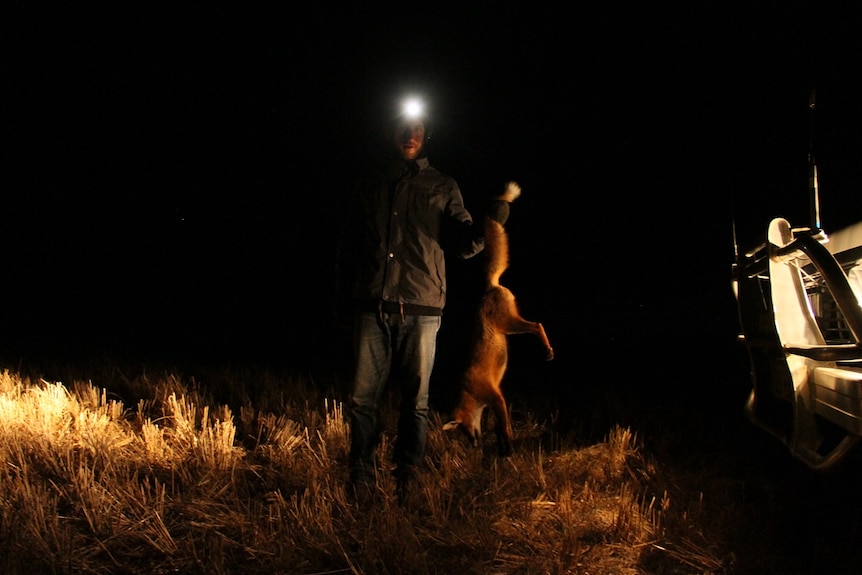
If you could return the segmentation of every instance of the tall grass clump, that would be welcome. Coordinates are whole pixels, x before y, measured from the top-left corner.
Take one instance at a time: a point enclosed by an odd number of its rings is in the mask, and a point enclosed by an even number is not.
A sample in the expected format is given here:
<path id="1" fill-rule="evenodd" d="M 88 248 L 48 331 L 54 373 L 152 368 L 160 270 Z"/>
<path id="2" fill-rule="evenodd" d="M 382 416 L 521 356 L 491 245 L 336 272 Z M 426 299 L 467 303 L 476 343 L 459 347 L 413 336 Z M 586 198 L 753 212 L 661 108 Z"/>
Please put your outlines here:
<path id="1" fill-rule="evenodd" d="M 382 468 L 371 507 L 359 507 L 345 485 L 349 431 L 342 398 L 295 376 L 226 374 L 238 390 L 244 377 L 258 377 L 244 386 L 255 393 L 233 396 L 234 405 L 215 403 L 207 382 L 170 373 L 95 381 L 52 382 L 7 371 L 0 373 L 0 572 L 11 575 L 30 573 L 72 574 L 261 573 L 377 573 L 544 574 L 729 573 L 731 556 L 704 529 L 702 502 L 669 491 L 658 467 L 629 428 L 615 426 L 599 444 L 580 446 L 554 432 L 552 423 L 529 419 L 519 424 L 516 454 L 503 460 L 494 456 L 493 436 L 483 450 L 471 447 L 457 435 L 444 434 L 436 414 L 429 437 L 425 466 L 407 506 L 397 505 L 392 476 Z M 388 409 L 381 450 L 383 462 L 394 438 L 394 410 Z"/>

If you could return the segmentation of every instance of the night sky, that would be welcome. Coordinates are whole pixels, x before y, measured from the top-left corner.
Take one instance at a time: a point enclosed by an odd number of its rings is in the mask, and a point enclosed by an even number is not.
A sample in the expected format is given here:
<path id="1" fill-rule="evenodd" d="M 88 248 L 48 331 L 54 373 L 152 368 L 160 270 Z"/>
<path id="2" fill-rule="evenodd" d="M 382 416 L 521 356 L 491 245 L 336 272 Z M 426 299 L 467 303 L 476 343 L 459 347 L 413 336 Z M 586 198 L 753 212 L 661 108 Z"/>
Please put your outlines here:
<path id="1" fill-rule="evenodd" d="M 730 288 L 734 221 L 742 243 L 754 242 L 774 215 L 808 221 L 807 158 L 812 141 L 821 176 L 822 220 L 828 231 L 855 221 L 862 206 L 862 63 L 855 14 L 815 10 L 800 2 L 764 9 L 698 2 L 672 7 L 611 8 L 607 2 L 576 3 L 564 9 L 472 8 L 370 9 L 365 5 L 294 9 L 255 2 L 230 7 L 109 4 L 18 3 L 3 9 L 5 183 L 2 197 L 3 351 L 11 359 L 47 354 L 125 353 L 142 359 L 193 356 L 327 367 L 344 348 L 331 316 L 330 296 L 335 239 L 352 175 L 378 134 L 375 119 L 391 100 L 408 88 L 426 95 L 434 117 L 431 163 L 456 178 L 474 216 L 507 179 L 516 179 L 524 190 L 510 217 L 511 266 L 503 281 L 517 294 L 524 316 L 543 322 L 556 349 L 555 375 L 572 379 L 589 365 L 623 365 L 646 380 L 651 369 L 712 363 L 724 375 L 736 356 L 736 313 Z M 479 263 L 451 263 L 452 293 L 441 336 L 441 363 L 468 330 Z M 513 345 L 518 366 L 541 361 L 540 345 L 519 339 Z M 810 89 L 817 89 L 817 109 L 808 107 Z"/>

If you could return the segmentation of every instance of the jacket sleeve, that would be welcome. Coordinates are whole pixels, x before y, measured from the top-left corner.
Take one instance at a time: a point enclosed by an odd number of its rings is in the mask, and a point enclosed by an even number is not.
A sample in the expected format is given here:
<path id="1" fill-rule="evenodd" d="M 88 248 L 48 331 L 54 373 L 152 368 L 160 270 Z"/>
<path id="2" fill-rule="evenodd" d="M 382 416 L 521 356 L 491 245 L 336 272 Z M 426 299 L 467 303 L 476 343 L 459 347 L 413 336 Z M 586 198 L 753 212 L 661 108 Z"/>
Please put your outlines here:
<path id="1" fill-rule="evenodd" d="M 456 257 L 463 259 L 472 258 L 484 249 L 484 237 L 482 225 L 475 225 L 471 215 L 464 205 L 463 198 L 458 186 L 454 183 L 446 215 L 451 241 L 450 248 Z"/>

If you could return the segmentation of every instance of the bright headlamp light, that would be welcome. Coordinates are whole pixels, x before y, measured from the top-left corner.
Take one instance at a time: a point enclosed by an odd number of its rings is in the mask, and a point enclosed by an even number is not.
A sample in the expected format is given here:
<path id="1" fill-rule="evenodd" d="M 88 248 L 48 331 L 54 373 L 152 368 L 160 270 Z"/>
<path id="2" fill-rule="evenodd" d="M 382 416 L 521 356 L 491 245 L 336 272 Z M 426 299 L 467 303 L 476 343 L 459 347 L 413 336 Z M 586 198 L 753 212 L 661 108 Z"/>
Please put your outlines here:
<path id="1" fill-rule="evenodd" d="M 402 102 L 402 114 L 404 118 L 411 119 L 423 119 L 425 112 L 425 106 L 423 101 L 416 97 L 409 97 Z"/>

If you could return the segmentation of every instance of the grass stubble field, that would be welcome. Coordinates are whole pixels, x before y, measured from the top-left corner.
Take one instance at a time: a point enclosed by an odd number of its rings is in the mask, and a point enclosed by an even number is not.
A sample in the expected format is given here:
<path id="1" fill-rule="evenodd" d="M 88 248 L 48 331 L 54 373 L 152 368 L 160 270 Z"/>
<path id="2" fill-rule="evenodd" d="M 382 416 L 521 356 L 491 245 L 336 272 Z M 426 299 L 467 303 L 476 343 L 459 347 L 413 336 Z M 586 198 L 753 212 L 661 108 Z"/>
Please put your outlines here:
<path id="1" fill-rule="evenodd" d="M 0 375 L 0 569 L 4 574 L 166 574 L 170 573 L 421 574 L 721 574 L 856 573 L 860 567 L 858 464 L 825 476 L 804 470 L 772 440 L 753 429 L 742 415 L 738 392 L 710 404 L 682 390 L 664 397 L 607 387 L 579 398 L 580 409 L 567 415 L 555 397 L 509 392 L 516 437 L 516 454 L 503 460 L 496 456 L 490 413 L 485 416 L 486 445 L 473 449 L 457 433 L 441 431 L 443 414 L 435 410 L 419 487 L 403 507 L 396 503 L 391 475 L 381 468 L 374 506 L 360 510 L 345 488 L 348 437 L 345 384 L 336 374 L 313 374 L 231 365 L 145 367 L 104 358 L 75 364 L 6 365 Z M 382 454 L 393 445 L 396 397 L 387 398 Z"/>

